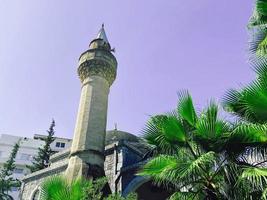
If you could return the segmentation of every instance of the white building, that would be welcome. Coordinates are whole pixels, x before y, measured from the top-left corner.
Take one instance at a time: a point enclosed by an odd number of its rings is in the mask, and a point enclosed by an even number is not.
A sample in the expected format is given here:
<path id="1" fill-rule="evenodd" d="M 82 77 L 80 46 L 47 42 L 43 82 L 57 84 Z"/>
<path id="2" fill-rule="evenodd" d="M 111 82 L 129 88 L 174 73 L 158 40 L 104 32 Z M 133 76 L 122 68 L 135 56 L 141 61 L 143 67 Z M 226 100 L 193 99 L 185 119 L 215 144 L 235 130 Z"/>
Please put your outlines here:
<path id="1" fill-rule="evenodd" d="M 36 134 L 35 134 L 33 138 L 29 138 L 16 136 L 5 134 L 0 134 L 0 169 L 7 160 L 13 148 L 14 144 L 21 140 L 20 147 L 18 153 L 16 157 L 16 167 L 13 173 L 13 177 L 16 178 L 20 179 L 21 178 L 25 175 L 29 174 L 30 172 L 26 165 L 31 165 L 33 158 L 38 152 L 38 148 L 42 146 L 44 143 L 43 139 L 47 136 Z M 70 148 L 72 140 L 71 139 L 61 138 L 56 137 L 54 141 L 51 145 L 51 149 L 55 152 L 57 152 Z M 12 192 L 8 193 L 16 200 L 20 199 L 19 198 L 19 190 L 18 188 L 14 188 L 13 187 Z"/>

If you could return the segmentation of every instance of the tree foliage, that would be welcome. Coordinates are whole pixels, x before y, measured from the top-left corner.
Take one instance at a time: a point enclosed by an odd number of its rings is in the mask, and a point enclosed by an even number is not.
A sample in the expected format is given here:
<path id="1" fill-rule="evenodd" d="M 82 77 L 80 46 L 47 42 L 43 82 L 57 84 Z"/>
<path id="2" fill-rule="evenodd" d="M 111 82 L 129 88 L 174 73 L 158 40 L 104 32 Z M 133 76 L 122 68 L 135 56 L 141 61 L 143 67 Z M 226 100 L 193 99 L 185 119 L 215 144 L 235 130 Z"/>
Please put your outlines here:
<path id="1" fill-rule="evenodd" d="M 267 22 L 267 0 L 255 0 L 255 6 L 253 14 L 250 19 L 248 26 L 249 30 L 251 30 L 251 51 L 257 55 L 258 56 L 266 56 L 267 54 L 267 26 L 266 28 Z"/>
<path id="2" fill-rule="evenodd" d="M 20 147 L 20 139 L 14 146 L 9 156 L 8 160 L 4 163 L 3 167 L 0 172 L 0 199 L 8 200 L 13 198 L 8 194 L 12 187 L 18 187 L 20 186 L 20 182 L 19 180 L 12 177 L 12 174 L 16 166 L 15 163 L 15 159 L 17 154 Z"/>
<path id="3" fill-rule="evenodd" d="M 191 96 L 188 92 L 182 92 L 179 96 L 178 106 L 175 112 L 159 115 L 151 118 L 148 122 L 143 131 L 145 139 L 154 147 L 152 157 L 139 173 L 139 175 L 150 176 L 155 184 L 161 185 L 167 188 L 175 188 L 174 193 L 169 199 L 259 199 L 265 194 L 267 175 L 263 167 L 267 160 L 266 152 L 267 138 L 267 126 L 264 124 L 256 124 L 245 122 L 234 124 L 226 121 L 219 116 L 219 108 L 215 102 L 211 101 L 209 105 L 197 115 Z"/>
<path id="4" fill-rule="evenodd" d="M 255 123 L 260 123 L 262 124 L 267 123 L 267 65 L 267 59 L 259 59 L 251 64 L 253 68 L 256 73 L 257 77 L 254 81 L 244 87 L 240 90 L 236 90 L 232 89 L 227 92 L 223 99 L 223 105 L 226 111 L 230 112 L 243 119 L 244 120 Z"/>
<path id="5" fill-rule="evenodd" d="M 107 196 L 109 197 L 104 197 L 102 191 L 107 182 L 106 178 L 100 178 L 94 181 L 93 180 L 89 180 L 79 179 L 70 183 L 69 184 L 68 180 L 61 176 L 55 176 L 47 179 L 41 184 L 40 191 L 40 200 L 136 200 L 136 196 L 132 194 L 125 198 L 120 196 L 119 194 L 114 194 Z"/>
<path id="6" fill-rule="evenodd" d="M 54 136 L 55 132 L 54 127 L 55 129 L 55 122 L 53 119 L 52 122 L 48 130 L 47 131 L 47 135 L 44 140 L 44 144 L 43 146 L 38 148 L 38 154 L 33 159 L 32 165 L 26 166 L 32 171 L 30 172 L 34 172 L 48 167 L 49 163 L 50 156 L 53 154 L 53 151 L 52 151 L 50 146 L 53 141 L 55 140 Z"/>

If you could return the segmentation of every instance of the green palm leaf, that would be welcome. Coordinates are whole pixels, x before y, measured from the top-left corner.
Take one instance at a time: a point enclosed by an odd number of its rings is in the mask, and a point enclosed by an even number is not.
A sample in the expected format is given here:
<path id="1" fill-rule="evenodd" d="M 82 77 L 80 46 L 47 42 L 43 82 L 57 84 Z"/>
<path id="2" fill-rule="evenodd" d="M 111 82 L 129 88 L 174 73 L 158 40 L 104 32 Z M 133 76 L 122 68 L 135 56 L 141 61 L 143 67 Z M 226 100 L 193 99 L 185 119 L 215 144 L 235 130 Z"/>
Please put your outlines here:
<path id="1" fill-rule="evenodd" d="M 242 174 L 239 179 L 237 184 L 241 184 L 248 183 L 252 192 L 257 191 L 262 191 L 266 188 L 267 180 L 267 169 L 265 168 L 264 168 L 249 167 L 244 169 Z"/>
<path id="2" fill-rule="evenodd" d="M 141 175 L 150 176 L 157 178 L 161 177 L 161 174 L 165 173 L 163 172 L 173 171 L 177 169 L 177 165 L 180 163 L 175 156 L 161 155 L 159 155 L 151 160 L 144 166 L 142 171 L 137 174 Z M 165 179 L 164 176 L 161 178 Z M 174 173 L 173 175 L 175 175 Z"/>
<path id="3" fill-rule="evenodd" d="M 74 200 L 80 200 L 82 196 L 82 181 L 80 180 L 70 183 L 68 183 L 66 179 L 60 176 L 56 176 L 49 178 L 44 181 L 41 186 L 41 200 L 61 200 L 65 199 Z"/>
<path id="4" fill-rule="evenodd" d="M 196 130 L 194 131 L 195 139 L 196 141 L 200 143 L 205 150 L 210 151 L 220 151 L 220 149 L 222 149 L 229 134 L 230 129 L 228 124 L 222 120 L 218 119 L 218 106 L 213 102 L 211 102 L 207 109 L 202 115 L 199 119 L 196 125 Z"/>
<path id="5" fill-rule="evenodd" d="M 234 114 L 243 118 L 248 121 L 255 123 L 256 122 L 263 123 L 267 122 L 267 76 L 263 74 L 263 75 L 259 76 L 258 80 L 257 80 L 253 82 L 249 85 L 244 88 L 240 91 L 233 90 L 229 90 L 224 97 L 223 102 L 224 108 L 228 111 L 232 112 Z M 263 71 L 263 67 L 257 66 L 259 67 L 255 70 L 262 71 Z"/>
<path id="6" fill-rule="evenodd" d="M 178 112 L 182 119 L 186 120 L 190 125 L 194 127 L 197 120 L 197 117 L 196 112 L 194 107 L 192 98 L 189 93 L 188 91 L 183 91 L 185 92 L 181 92 L 177 95 L 179 96 L 178 107 Z"/>
<path id="7" fill-rule="evenodd" d="M 251 59 L 252 63 L 252 69 L 256 72 L 257 76 L 257 78 L 260 82 L 262 85 L 266 85 L 267 78 L 266 80 L 267 74 L 267 58 L 265 57 L 254 57 Z"/>
<path id="8" fill-rule="evenodd" d="M 152 117 L 150 121 L 148 122 L 143 130 L 144 137 L 147 141 L 148 143 L 158 147 L 163 152 L 169 153 L 178 151 L 177 150 L 177 145 L 185 143 L 187 139 L 186 133 L 184 129 L 181 121 L 178 117 L 173 114 L 171 115 L 161 115 L 153 117 Z"/>
<path id="9" fill-rule="evenodd" d="M 266 187 L 262 193 L 261 199 L 263 200 L 267 200 L 267 189 Z"/>
<path id="10" fill-rule="evenodd" d="M 238 160 L 242 163 L 248 163 L 248 164 L 256 161 L 257 158 L 260 163 L 262 157 L 264 156 L 261 156 L 261 152 L 264 148 L 262 147 L 266 146 L 267 138 L 267 126 L 258 124 L 259 125 L 253 124 L 238 124 L 231 133 L 227 142 L 225 149 L 229 155 Z"/>
<path id="11" fill-rule="evenodd" d="M 264 34 L 264 38 L 263 39 L 258 45 L 257 52 L 256 51 L 257 55 L 261 56 L 262 55 L 266 55 L 267 53 L 267 34 L 265 30 L 260 34 Z"/>
<path id="12" fill-rule="evenodd" d="M 267 34 L 267 30 L 265 27 L 265 25 L 260 25 L 258 26 L 253 28 L 252 32 L 251 30 L 249 45 L 249 51 L 251 52 L 251 56 L 250 59 L 254 60 L 252 59 L 264 58 L 266 54 L 264 54 L 266 50 L 264 48 L 263 42 L 266 38 Z"/>
<path id="13" fill-rule="evenodd" d="M 79 179 L 75 181 L 70 185 L 70 189 L 69 193 L 73 196 L 73 200 L 80 199 L 81 199 L 82 195 L 82 191 L 85 184 L 85 182 L 86 181 L 82 180 Z"/>
<path id="14" fill-rule="evenodd" d="M 231 135 L 230 140 L 232 143 L 241 144 L 252 145 L 252 146 L 256 144 L 266 144 L 267 140 L 267 127 L 266 125 L 254 124 L 240 124 L 234 129 Z"/>
<path id="15" fill-rule="evenodd" d="M 215 156 L 214 152 L 209 152 L 202 155 L 196 159 L 191 158 L 187 156 L 178 156 L 180 157 L 173 156 L 161 155 L 154 158 L 149 161 L 143 168 L 139 175 L 147 176 L 151 176 L 156 183 L 160 185 L 166 185 L 171 184 L 177 187 L 183 186 L 181 187 L 189 186 L 202 177 L 207 171 L 210 167 L 214 165 L 215 161 Z"/>

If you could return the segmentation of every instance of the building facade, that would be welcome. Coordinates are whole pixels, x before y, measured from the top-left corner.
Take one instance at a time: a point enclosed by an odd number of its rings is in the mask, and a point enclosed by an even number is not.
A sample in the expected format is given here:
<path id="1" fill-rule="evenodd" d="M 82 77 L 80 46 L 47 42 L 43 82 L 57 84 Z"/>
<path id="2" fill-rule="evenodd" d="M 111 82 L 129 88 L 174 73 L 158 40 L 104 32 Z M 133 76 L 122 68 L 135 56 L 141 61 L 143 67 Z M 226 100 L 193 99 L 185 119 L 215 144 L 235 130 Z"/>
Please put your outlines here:
<path id="1" fill-rule="evenodd" d="M 169 194 L 164 190 L 158 187 L 154 186 L 148 178 L 135 175 L 147 160 L 150 150 L 150 146 L 141 139 L 134 135 L 123 131 L 116 130 L 106 131 L 108 97 L 111 85 L 115 81 L 117 72 L 117 60 L 113 54 L 113 50 L 108 40 L 103 25 L 96 38 L 91 41 L 89 45 L 89 49 L 82 53 L 79 59 L 78 66 L 78 74 L 81 81 L 81 94 L 73 140 L 71 148 L 53 155 L 50 160 L 50 166 L 47 168 L 28 175 L 22 178 L 21 197 L 22 200 L 35 200 L 39 199 L 40 191 L 39 193 L 40 185 L 44 179 L 54 175 L 63 175 L 71 181 L 80 178 L 96 178 L 105 175 L 108 179 L 109 188 L 111 192 L 120 193 L 125 196 L 132 192 L 136 192 L 139 200 L 145 200 L 149 199 L 158 200 L 162 200 L 167 198 Z"/>
<path id="2" fill-rule="evenodd" d="M 37 135 L 37 134 L 32 138 L 21 137 L 7 134 L 1 134 L 0 137 L 0 169 L 6 161 L 7 161 L 15 143 L 19 142 L 20 140 L 20 147 L 16 157 L 15 162 L 16 167 L 14 171 L 12 176 L 15 178 L 20 179 L 26 175 L 30 174 L 30 170 L 25 166 L 30 165 L 31 165 L 33 160 L 33 157 L 37 155 L 38 151 L 38 148 L 45 144 L 44 143 L 43 139 L 45 136 L 43 135 Z M 62 138 L 55 138 L 55 140 L 51 145 L 51 149 L 56 153 L 62 151 L 67 148 L 71 147 L 71 141 L 70 139 Z M 13 200 L 18 200 L 19 198 L 19 188 L 14 187 L 10 193 L 9 194 L 15 199 Z"/>

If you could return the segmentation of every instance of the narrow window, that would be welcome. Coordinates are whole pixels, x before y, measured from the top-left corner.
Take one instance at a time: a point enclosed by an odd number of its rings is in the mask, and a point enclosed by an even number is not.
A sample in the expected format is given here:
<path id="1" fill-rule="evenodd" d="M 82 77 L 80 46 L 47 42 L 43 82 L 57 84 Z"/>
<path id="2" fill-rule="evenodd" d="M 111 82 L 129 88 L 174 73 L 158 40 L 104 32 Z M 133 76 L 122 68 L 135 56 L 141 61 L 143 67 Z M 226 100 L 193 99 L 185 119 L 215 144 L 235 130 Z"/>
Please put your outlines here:
<path id="1" fill-rule="evenodd" d="M 56 147 L 60 147 L 60 142 L 56 142 Z"/>

